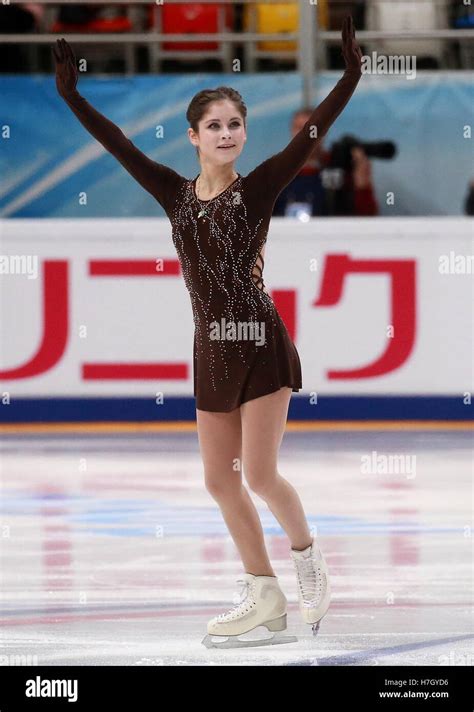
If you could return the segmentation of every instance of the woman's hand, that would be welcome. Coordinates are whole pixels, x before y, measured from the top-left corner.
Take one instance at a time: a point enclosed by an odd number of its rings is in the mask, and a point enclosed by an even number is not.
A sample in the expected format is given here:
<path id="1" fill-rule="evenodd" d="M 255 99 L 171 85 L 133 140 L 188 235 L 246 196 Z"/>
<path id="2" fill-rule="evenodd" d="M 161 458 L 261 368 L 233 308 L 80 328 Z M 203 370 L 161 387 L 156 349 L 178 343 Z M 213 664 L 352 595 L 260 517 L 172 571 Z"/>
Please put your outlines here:
<path id="1" fill-rule="evenodd" d="M 76 66 L 76 59 L 72 49 L 65 39 L 58 39 L 55 46 L 51 46 L 55 60 L 56 66 L 56 86 L 59 94 L 64 98 L 75 90 L 78 79 L 78 72 Z"/>
<path id="2" fill-rule="evenodd" d="M 342 32 L 342 54 L 345 60 L 346 68 L 361 72 L 361 67 L 362 53 L 355 38 L 355 31 L 353 23 L 352 16 L 348 15 L 343 21 Z"/>

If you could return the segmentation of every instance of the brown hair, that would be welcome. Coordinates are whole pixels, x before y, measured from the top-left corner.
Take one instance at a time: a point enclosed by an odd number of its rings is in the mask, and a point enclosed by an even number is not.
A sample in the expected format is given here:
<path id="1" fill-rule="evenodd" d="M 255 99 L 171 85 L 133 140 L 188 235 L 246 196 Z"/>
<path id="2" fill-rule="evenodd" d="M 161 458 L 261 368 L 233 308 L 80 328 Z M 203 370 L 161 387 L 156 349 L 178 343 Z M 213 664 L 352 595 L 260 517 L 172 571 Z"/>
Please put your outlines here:
<path id="1" fill-rule="evenodd" d="M 209 106 L 212 102 L 224 100 L 228 99 L 234 103 L 244 122 L 245 129 L 246 127 L 247 108 L 240 93 L 232 88 L 227 86 L 220 86 L 215 89 L 205 89 L 197 93 L 191 101 L 186 112 L 186 118 L 194 131 L 198 134 L 198 123 L 207 112 Z M 196 152 L 199 158 L 199 148 L 196 146 Z"/>

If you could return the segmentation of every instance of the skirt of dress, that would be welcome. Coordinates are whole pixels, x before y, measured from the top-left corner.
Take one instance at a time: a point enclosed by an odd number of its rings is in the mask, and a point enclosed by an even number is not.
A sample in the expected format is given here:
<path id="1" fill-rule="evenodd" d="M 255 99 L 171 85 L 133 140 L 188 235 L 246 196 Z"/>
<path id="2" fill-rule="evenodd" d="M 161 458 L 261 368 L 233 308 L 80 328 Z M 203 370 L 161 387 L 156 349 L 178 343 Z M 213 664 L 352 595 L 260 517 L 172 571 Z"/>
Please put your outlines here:
<path id="1" fill-rule="evenodd" d="M 296 392 L 302 388 L 302 375 L 299 355 L 278 312 L 275 310 L 274 319 L 270 326 L 270 333 L 267 332 L 264 345 L 258 346 L 255 341 L 239 342 L 238 348 L 231 342 L 226 342 L 223 357 L 222 350 L 215 349 L 215 343 L 205 341 L 198 349 L 195 331 L 193 352 L 194 372 L 194 394 L 196 398 L 196 409 L 215 412 L 229 412 L 248 401 L 276 391 L 285 386 Z"/>

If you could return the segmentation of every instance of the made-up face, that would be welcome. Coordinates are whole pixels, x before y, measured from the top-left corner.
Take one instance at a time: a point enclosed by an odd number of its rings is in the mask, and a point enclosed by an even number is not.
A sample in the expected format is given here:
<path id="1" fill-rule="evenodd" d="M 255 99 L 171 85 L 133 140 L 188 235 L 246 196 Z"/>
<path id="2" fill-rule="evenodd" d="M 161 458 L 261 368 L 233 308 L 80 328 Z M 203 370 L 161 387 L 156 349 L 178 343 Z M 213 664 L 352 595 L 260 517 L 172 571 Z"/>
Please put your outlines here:
<path id="1" fill-rule="evenodd" d="M 228 99 L 211 103 L 206 113 L 198 124 L 199 132 L 195 133 L 192 129 L 188 129 L 188 134 L 193 145 L 200 148 L 200 160 L 220 165 L 234 162 L 241 152 L 246 140 L 246 133 L 243 118 L 233 102 Z"/>

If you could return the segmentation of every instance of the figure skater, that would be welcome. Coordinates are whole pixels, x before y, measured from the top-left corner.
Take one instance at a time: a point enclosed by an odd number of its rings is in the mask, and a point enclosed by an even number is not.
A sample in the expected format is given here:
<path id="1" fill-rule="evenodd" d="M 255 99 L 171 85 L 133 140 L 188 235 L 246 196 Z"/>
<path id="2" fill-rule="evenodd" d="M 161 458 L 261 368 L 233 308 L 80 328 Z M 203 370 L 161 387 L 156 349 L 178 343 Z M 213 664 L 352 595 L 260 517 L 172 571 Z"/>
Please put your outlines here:
<path id="1" fill-rule="evenodd" d="M 296 572 L 299 606 L 303 619 L 316 633 L 321 620 L 328 610 L 331 592 L 327 565 L 316 539 L 309 530 L 303 507 L 295 488 L 278 472 L 277 458 L 285 427 L 291 393 L 302 388 L 300 357 L 263 282 L 264 250 L 273 206 L 280 192 L 296 175 L 349 100 L 361 77 L 361 52 L 356 41 L 352 18 L 347 16 L 342 26 L 342 51 L 346 67 L 342 78 L 283 150 L 262 162 L 244 178 L 234 167 L 247 139 L 247 110 L 240 94 L 229 86 L 203 90 L 194 96 L 187 110 L 189 140 L 196 149 L 201 171 L 192 181 L 146 156 L 116 126 L 87 102 L 76 90 L 78 75 L 73 50 L 63 38 L 52 47 L 56 64 L 56 85 L 59 93 L 82 124 L 162 206 L 172 225 L 172 238 L 191 300 L 194 321 L 193 372 L 199 445 L 204 469 L 206 489 L 218 504 L 246 570 L 238 581 L 242 586 L 239 604 L 208 622 L 204 645 L 215 647 L 294 641 L 278 636 L 262 641 L 244 642 L 237 637 L 262 625 L 274 632 L 287 629 L 287 601 L 269 560 L 259 515 L 242 481 L 242 469 L 250 489 L 263 499 L 290 539 L 290 553 Z M 212 641 L 213 636 L 222 636 L 219 643 Z"/>

